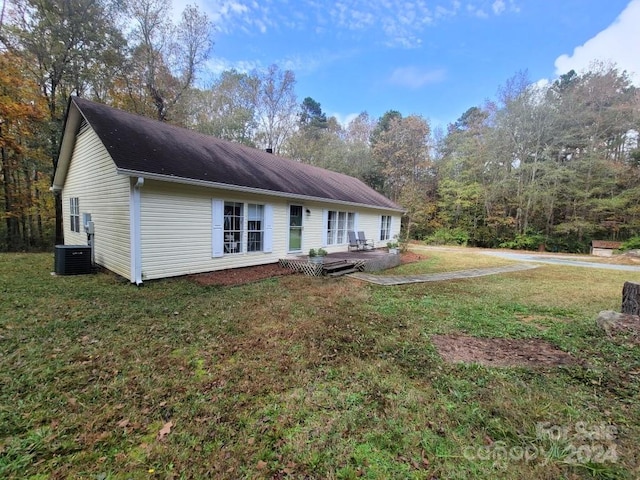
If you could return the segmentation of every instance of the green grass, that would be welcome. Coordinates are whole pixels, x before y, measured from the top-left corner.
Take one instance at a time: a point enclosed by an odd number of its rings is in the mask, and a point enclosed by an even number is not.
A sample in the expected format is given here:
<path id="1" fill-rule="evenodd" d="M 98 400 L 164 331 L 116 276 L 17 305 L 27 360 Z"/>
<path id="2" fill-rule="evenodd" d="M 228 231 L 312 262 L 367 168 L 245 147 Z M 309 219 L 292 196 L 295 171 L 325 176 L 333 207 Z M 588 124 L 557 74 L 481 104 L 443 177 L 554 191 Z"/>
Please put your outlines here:
<path id="1" fill-rule="evenodd" d="M 640 470 L 636 452 L 640 449 L 640 352 L 625 339 L 608 339 L 593 323 L 598 311 L 619 308 L 623 282 L 635 277 L 624 272 L 551 266 L 515 273 L 447 282 L 381 287 L 344 279 L 331 280 L 294 276 L 229 288 L 199 286 L 185 278 L 149 282 L 139 289 L 109 274 L 72 277 L 51 277 L 51 255 L 1 254 L 0 269 L 0 478 L 333 478 L 338 479 L 455 478 L 638 478 Z M 429 339 L 435 334 L 460 333 L 481 337 L 542 338 L 581 360 L 581 366 L 492 368 L 443 362 Z M 468 253 L 432 252 L 424 262 L 400 267 L 408 274 L 502 265 L 504 261 Z M 614 439 L 578 439 L 575 430 L 583 427 L 593 434 L 600 426 L 616 426 Z M 159 441 L 157 433 L 170 421 L 171 432 Z M 524 459 L 525 448 L 534 449 L 537 457 Z"/>

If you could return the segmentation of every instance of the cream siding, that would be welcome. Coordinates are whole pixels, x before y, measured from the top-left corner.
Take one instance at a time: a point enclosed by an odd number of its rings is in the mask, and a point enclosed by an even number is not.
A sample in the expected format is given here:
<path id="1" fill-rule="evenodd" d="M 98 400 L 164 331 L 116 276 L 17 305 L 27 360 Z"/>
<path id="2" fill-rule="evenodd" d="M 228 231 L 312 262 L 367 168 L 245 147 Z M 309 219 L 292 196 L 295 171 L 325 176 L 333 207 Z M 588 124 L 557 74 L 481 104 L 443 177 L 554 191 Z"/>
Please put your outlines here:
<path id="1" fill-rule="evenodd" d="M 266 196 L 245 194 L 214 189 L 153 181 L 146 181 L 141 190 L 141 236 L 142 276 L 143 280 L 153 279 L 277 262 L 285 254 L 287 246 L 284 233 L 288 227 L 288 205 L 285 199 Z M 212 254 L 213 231 L 212 204 L 213 199 L 268 205 L 273 206 L 273 248 L 271 253 L 259 252 L 248 252 L 229 254 L 214 258 Z M 246 230 L 244 234 L 246 247 Z"/>
<path id="2" fill-rule="evenodd" d="M 380 227 L 381 215 L 392 215 L 391 237 L 400 233 L 400 228 L 401 218 L 399 213 L 386 210 L 372 209 L 361 207 L 356 207 L 348 205 L 313 203 L 307 206 L 312 212 L 310 216 L 305 218 L 305 227 L 303 237 L 303 253 L 307 253 L 310 248 L 324 247 L 330 253 L 334 252 L 345 251 L 348 247 L 348 237 L 342 244 L 332 245 L 323 245 L 323 232 L 326 228 L 323 219 L 323 210 L 334 210 L 352 212 L 356 212 L 356 218 L 355 231 L 364 231 L 366 238 L 373 241 L 376 248 L 386 246 L 387 241 L 380 241 Z"/>
<path id="3" fill-rule="evenodd" d="M 387 215 L 392 217 L 391 223 L 390 240 L 396 235 L 399 235 L 401 223 L 401 216 L 397 213 L 386 211 L 369 211 L 366 215 L 362 216 L 359 222 L 358 230 L 364 231 L 366 238 L 372 240 L 374 243 L 375 247 L 385 247 L 389 240 L 380 241 L 381 215 Z"/>
<path id="4" fill-rule="evenodd" d="M 84 213 L 91 213 L 95 228 L 95 262 L 100 265 L 126 278 L 130 277 L 129 187 L 129 177 L 117 175 L 115 165 L 95 133 L 90 129 L 84 129 L 77 136 L 62 194 L 64 237 L 66 245 L 87 245 L 87 236 L 81 224 L 79 233 L 71 231 L 69 223 L 70 198 L 79 197 L 80 224 Z"/>
<path id="5" fill-rule="evenodd" d="M 306 255 L 311 248 L 317 249 L 318 248 L 323 247 L 322 238 L 322 224 L 323 208 L 320 204 L 312 202 L 304 203 L 291 202 L 292 205 L 302 205 L 303 209 L 303 221 L 302 240 L 301 253 Z M 305 212 L 309 210 L 309 215 Z"/>
<path id="6" fill-rule="evenodd" d="M 290 201 L 285 198 L 257 195 L 147 180 L 141 190 L 141 235 L 142 279 L 146 280 L 263 264 L 275 262 L 288 255 L 289 227 L 289 205 L 302 205 L 303 211 L 302 254 L 306 254 L 310 248 L 322 247 L 323 209 L 338 209 L 358 212 L 358 229 L 364 230 L 369 238 L 378 238 L 380 215 L 390 212 L 343 205 Z M 271 205 L 273 209 L 273 252 L 246 252 L 234 254 L 225 253 L 222 257 L 213 257 L 213 199 L 228 201 Z M 348 248 L 346 243 L 326 248 L 331 252 L 344 251 Z M 400 217 L 395 214 L 391 229 L 399 229 Z M 246 230 L 243 243 L 246 248 Z M 384 246 L 377 242 L 375 246 Z"/>

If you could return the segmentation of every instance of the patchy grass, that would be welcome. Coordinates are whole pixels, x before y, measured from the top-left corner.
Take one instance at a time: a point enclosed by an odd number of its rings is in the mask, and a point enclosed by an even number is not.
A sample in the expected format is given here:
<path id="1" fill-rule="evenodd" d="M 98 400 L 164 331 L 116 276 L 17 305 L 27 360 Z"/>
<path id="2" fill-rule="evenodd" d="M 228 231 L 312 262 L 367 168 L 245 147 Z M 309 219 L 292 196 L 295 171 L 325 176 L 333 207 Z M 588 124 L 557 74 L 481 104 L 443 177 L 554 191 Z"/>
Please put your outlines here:
<path id="1" fill-rule="evenodd" d="M 405 264 L 387 271 L 375 272 L 381 275 L 408 275 L 431 274 L 475 268 L 486 268 L 502 266 L 513 264 L 518 262 L 489 256 L 481 255 L 471 249 L 458 248 L 454 254 L 449 251 L 438 251 L 412 246 L 411 251 L 417 253 L 421 256 L 426 257 L 425 261 L 414 262 Z"/>
<path id="2" fill-rule="evenodd" d="M 623 282 L 634 278 L 625 272 L 550 266 L 523 272 L 459 281 L 391 287 L 369 286 L 347 279 L 332 280 L 292 276 L 236 287 L 201 286 L 185 278 L 151 282 L 139 289 L 109 274 L 73 277 L 51 277 L 51 255 L 0 255 L 0 478 L 327 478 L 344 479 L 367 478 L 638 478 L 640 467 L 636 453 L 640 447 L 640 355 L 635 346 L 607 338 L 594 327 L 598 310 L 618 309 Z M 489 337 L 544 339 L 582 360 L 581 366 L 547 368 L 496 368 L 442 362 L 429 335 L 449 333 Z M 500 265 L 501 259 L 434 251 L 426 261 L 406 266 L 422 273 Z"/>

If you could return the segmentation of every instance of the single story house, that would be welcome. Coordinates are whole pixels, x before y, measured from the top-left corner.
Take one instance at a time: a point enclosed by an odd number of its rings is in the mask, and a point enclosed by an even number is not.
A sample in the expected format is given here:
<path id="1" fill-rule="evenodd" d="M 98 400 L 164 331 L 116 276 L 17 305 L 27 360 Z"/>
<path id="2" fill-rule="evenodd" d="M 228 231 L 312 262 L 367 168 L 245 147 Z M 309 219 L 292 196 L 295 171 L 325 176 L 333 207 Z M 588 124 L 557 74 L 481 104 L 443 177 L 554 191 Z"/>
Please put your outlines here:
<path id="1" fill-rule="evenodd" d="M 591 254 L 595 256 L 608 257 L 613 256 L 613 252 L 621 247 L 623 242 L 613 241 L 603 241 L 593 240 L 591 246 Z"/>
<path id="2" fill-rule="evenodd" d="M 81 98 L 72 97 L 69 102 L 52 190 L 62 196 L 65 245 L 87 245 L 86 225 L 93 229 L 94 262 L 139 285 L 146 280 L 276 262 L 289 254 L 302 254 L 312 248 L 324 247 L 330 253 L 348 249 L 348 230 L 362 231 L 380 246 L 399 232 L 402 208 L 355 178 L 291 160 L 272 154 L 129 113 Z"/>

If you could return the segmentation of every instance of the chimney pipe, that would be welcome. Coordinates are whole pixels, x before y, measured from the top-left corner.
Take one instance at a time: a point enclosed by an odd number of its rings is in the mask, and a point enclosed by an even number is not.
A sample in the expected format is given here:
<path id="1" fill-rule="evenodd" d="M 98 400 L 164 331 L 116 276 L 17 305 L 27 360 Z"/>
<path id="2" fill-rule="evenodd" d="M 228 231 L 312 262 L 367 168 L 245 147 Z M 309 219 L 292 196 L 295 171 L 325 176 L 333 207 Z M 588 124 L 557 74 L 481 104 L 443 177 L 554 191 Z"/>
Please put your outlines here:
<path id="1" fill-rule="evenodd" d="M 273 149 L 271 148 L 266 148 L 265 152 L 266 151 L 268 153 L 273 154 Z"/>

